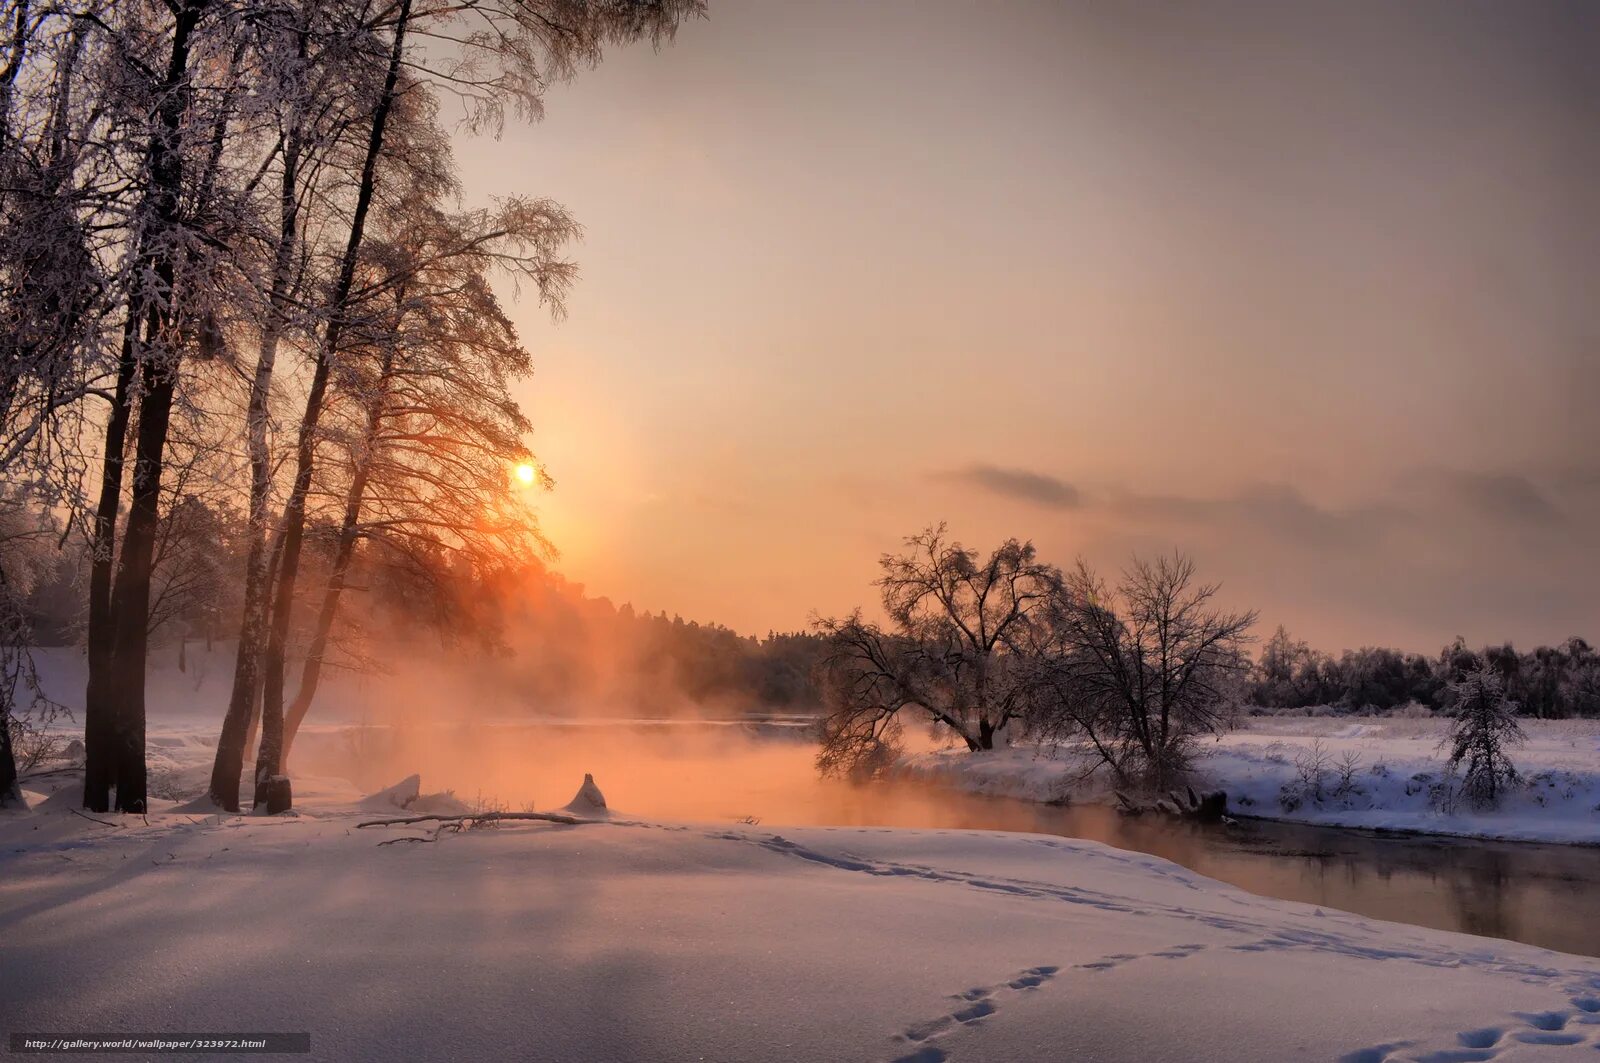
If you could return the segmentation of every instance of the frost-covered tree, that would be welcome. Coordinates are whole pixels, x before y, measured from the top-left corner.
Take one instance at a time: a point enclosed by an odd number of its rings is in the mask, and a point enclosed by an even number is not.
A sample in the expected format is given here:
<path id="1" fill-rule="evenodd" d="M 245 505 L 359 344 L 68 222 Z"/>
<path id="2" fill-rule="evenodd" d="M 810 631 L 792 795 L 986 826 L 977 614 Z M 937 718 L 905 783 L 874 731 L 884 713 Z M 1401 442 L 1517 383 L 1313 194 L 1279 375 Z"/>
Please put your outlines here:
<path id="1" fill-rule="evenodd" d="M 573 269 L 560 253 L 578 232 L 569 214 L 551 202 L 512 199 L 491 210 L 450 213 L 429 198 L 411 195 L 368 243 L 361 270 L 361 293 L 330 403 L 340 443 L 322 463 L 324 481 L 346 476 L 344 505 L 334 537 L 332 561 L 295 696 L 285 711 L 283 760 L 317 690 L 336 616 L 358 545 L 372 542 L 389 561 L 426 575 L 440 560 L 477 574 L 525 566 L 543 548 L 536 520 L 512 474 L 517 467 L 541 468 L 522 440 L 532 428 L 508 391 L 514 381 L 531 373 L 531 360 L 493 292 L 490 278 L 496 271 L 535 286 L 542 302 L 558 315 Z"/>
<path id="2" fill-rule="evenodd" d="M 412 97 L 431 99 L 435 93 L 449 93 L 465 104 L 473 122 L 494 127 L 507 103 L 529 116 L 538 116 L 546 86 L 600 60 L 604 46 L 646 40 L 656 44 L 672 35 L 680 21 L 703 11 L 701 0 L 497 0 L 468 4 L 419 0 L 399 0 L 390 6 L 355 5 L 371 43 L 364 49 L 375 89 L 348 128 L 356 149 L 349 157 L 351 179 L 331 228 L 342 235 L 341 247 L 325 269 L 326 284 L 318 293 L 316 331 L 307 348 L 311 371 L 295 435 L 292 468 L 271 566 L 271 586 L 262 588 L 259 648 L 242 637 L 239 660 L 248 664 L 259 651 L 261 678 L 261 747 L 255 769 L 259 805 L 267 782 L 277 777 L 283 744 L 285 685 L 301 562 L 316 477 L 317 451 L 334 371 L 338 369 L 361 294 L 356 279 L 386 157 L 396 156 L 391 139 Z M 212 797 L 226 808 L 238 804 L 233 765 L 241 757 L 247 728 L 250 685 L 237 676 L 212 782 Z"/>
<path id="3" fill-rule="evenodd" d="M 326 282 L 327 255 L 307 229 L 336 229 L 325 222 L 343 211 L 353 188 L 351 165 L 365 140 L 363 125 L 383 82 L 385 46 L 373 29 L 371 11 L 350 3 L 290 1 L 263 6 L 249 36 L 259 59 L 259 92 L 268 105 L 264 124 L 271 147 L 264 155 L 262 187 L 268 190 L 252 341 L 255 359 L 243 418 L 249 480 L 240 619 L 232 689 L 219 740 L 209 796 L 220 807 L 236 811 L 247 737 L 261 694 L 261 651 L 266 629 L 274 464 L 271 446 L 276 365 L 282 345 L 307 345 L 319 320 L 318 294 Z"/>
<path id="4" fill-rule="evenodd" d="M 1041 654 L 1032 717 L 1042 732 L 1085 737 L 1120 782 L 1148 782 L 1163 790 L 1185 771 L 1197 736 L 1216 731 L 1250 664 L 1244 650 L 1256 613 L 1226 610 L 1216 605 L 1217 584 L 1196 584 L 1194 561 L 1180 554 L 1150 562 L 1136 559 L 1113 590 L 1083 561 L 1067 574 L 1048 608 L 1050 650 Z"/>
<path id="5" fill-rule="evenodd" d="M 698 0 L 391 0 L 93 0 L 67 4 L 0 1 L 0 470 L 7 488 L 25 487 L 33 505 L 67 514 L 87 550 L 86 806 L 138 812 L 145 803 L 143 690 L 150 631 L 222 606 L 195 604 L 197 590 L 231 582 L 222 565 L 202 575 L 169 550 L 205 511 L 245 514 L 238 661 L 211 792 L 218 805 L 235 810 L 252 706 L 264 704 L 265 772 L 276 771 L 283 693 L 307 522 L 337 523 L 317 509 L 346 488 L 339 467 L 319 477 L 315 459 L 330 438 L 322 422 L 362 336 L 373 294 L 362 271 L 367 224 L 412 189 L 454 188 L 451 162 L 425 151 L 441 98 L 461 104 L 469 124 L 496 130 L 506 107 L 536 118 L 547 86 L 599 60 L 603 47 L 640 40 L 658 43 L 705 6 Z M 200 479 L 180 474 L 205 458 L 206 509 L 191 502 Z M 305 374 L 275 372 L 281 350 L 308 363 Z M 274 456 L 273 437 L 294 441 Z"/>
<path id="6" fill-rule="evenodd" d="M 1518 705 L 1506 695 L 1501 675 L 1485 661 L 1451 684 L 1452 724 L 1446 742 L 1450 749 L 1449 764 L 1453 771 L 1465 763 L 1461 792 L 1476 807 L 1490 807 L 1496 804 L 1507 787 L 1520 778 L 1506 750 L 1521 743 L 1524 737 L 1516 716 Z"/>
<path id="7" fill-rule="evenodd" d="M 1034 640 L 1029 627 L 1060 581 L 1059 570 L 1038 560 L 1032 543 L 1007 540 L 987 558 L 949 539 L 942 523 L 906 540 L 907 552 L 882 556 L 879 586 L 889 628 L 866 621 L 859 611 L 843 619 L 821 619 L 816 626 L 831 644 L 825 667 L 823 741 L 817 764 L 824 773 L 870 770 L 899 736 L 903 712 L 957 737 L 972 751 L 992 749 L 1024 709 L 1032 673 L 1027 657 Z"/>

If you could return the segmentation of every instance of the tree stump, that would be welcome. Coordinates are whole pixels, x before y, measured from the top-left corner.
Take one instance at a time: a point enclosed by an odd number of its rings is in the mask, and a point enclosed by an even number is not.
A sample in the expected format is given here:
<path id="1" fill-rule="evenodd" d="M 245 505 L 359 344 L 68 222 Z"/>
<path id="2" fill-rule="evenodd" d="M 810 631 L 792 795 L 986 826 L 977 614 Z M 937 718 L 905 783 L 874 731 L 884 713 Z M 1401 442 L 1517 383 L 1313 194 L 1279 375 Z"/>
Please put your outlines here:
<path id="1" fill-rule="evenodd" d="M 292 790 L 289 776 L 277 775 L 269 778 L 255 797 L 255 807 L 260 810 L 264 804 L 265 815 L 273 815 L 288 811 L 292 809 Z"/>

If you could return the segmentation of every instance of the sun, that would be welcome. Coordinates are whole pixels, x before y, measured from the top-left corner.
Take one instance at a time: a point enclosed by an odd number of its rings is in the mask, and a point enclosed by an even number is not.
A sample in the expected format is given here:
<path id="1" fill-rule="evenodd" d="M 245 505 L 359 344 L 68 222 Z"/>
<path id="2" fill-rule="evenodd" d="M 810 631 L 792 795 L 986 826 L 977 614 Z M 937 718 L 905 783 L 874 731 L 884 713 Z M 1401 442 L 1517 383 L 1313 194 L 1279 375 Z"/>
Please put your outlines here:
<path id="1" fill-rule="evenodd" d="M 536 469 L 530 464 L 523 463 L 516 466 L 514 471 L 517 478 L 524 484 L 530 485 L 534 483 L 536 476 Z"/>

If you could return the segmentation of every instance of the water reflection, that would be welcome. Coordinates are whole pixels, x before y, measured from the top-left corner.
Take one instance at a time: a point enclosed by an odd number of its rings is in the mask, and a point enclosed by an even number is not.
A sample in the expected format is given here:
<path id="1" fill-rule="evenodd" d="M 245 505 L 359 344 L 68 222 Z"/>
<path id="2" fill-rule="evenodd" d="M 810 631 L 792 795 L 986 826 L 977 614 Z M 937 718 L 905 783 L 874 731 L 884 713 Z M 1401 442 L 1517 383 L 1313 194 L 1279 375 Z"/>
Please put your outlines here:
<path id="1" fill-rule="evenodd" d="M 1315 904 L 1393 921 L 1520 941 L 1573 953 L 1600 955 L 1600 921 L 1594 920 L 1594 891 L 1600 884 L 1600 848 L 1483 842 L 1372 833 L 1257 821 L 1205 826 L 1150 816 L 1129 818 L 1097 804 L 1063 807 L 975 795 L 904 782 L 860 786 L 818 779 L 812 766 L 814 748 L 791 730 L 709 726 L 559 725 L 549 721 L 531 726 L 391 729 L 353 741 L 349 732 L 306 742 L 305 759 L 374 788 L 419 769 L 429 787 L 452 787 L 463 795 L 497 799 L 504 807 L 568 798 L 585 771 L 594 772 L 614 808 L 642 816 L 724 822 L 752 816 L 764 825 L 894 826 L 1019 831 L 1088 839 L 1156 855 L 1258 894 Z"/>
<path id="2" fill-rule="evenodd" d="M 1234 825 L 1204 825 L 1151 817 L 1128 818 L 1099 805 L 1059 807 L 895 784 L 829 803 L 815 821 L 854 825 L 913 825 L 1031 832 L 1089 839 L 1156 855 L 1255 893 L 1329 907 L 1384 919 L 1490 937 L 1507 938 L 1573 953 L 1600 956 L 1600 928 L 1593 919 L 1595 890 L 1600 884 L 1600 848 L 1471 841 L 1354 831 L 1247 820 Z"/>

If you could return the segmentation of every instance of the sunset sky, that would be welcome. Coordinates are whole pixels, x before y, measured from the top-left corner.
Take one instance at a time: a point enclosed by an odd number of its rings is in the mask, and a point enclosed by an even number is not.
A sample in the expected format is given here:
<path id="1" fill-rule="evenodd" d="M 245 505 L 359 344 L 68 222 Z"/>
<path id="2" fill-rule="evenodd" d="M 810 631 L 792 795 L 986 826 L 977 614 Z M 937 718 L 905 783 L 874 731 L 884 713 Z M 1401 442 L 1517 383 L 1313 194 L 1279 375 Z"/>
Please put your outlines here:
<path id="1" fill-rule="evenodd" d="M 670 48 L 623 51 L 550 94 L 542 124 L 509 124 L 501 139 L 458 137 L 469 201 L 515 193 L 553 197 L 587 227 L 569 319 L 552 326 L 529 299 L 514 309 L 539 370 L 526 392 L 538 451 L 558 483 L 541 508 L 564 573 L 617 601 L 764 634 L 871 601 L 877 555 L 934 520 L 975 546 L 1023 536 L 1063 565 L 1079 553 L 1113 570 L 1133 551 L 1189 550 L 1228 598 L 1326 649 L 1381 643 L 1432 652 L 1453 635 L 1530 645 L 1600 628 L 1600 5 L 1581 3 L 1009 3 L 714 0 L 710 20 L 687 25 Z"/>

